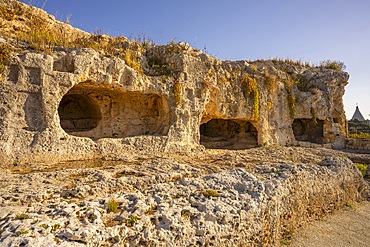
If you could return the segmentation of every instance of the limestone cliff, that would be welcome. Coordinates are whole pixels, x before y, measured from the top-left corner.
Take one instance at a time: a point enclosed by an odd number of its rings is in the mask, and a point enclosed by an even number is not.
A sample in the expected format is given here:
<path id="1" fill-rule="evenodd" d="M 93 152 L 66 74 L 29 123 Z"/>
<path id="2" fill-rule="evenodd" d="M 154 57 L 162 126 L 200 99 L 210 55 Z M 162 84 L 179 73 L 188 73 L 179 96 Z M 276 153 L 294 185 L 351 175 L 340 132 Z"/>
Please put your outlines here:
<path id="1" fill-rule="evenodd" d="M 45 12 L 14 0 L 0 0 L 0 175 L 0 243 L 7 246 L 276 246 L 289 242 L 292 231 L 309 221 L 319 219 L 336 210 L 368 197 L 368 186 L 352 161 L 366 163 L 370 160 L 370 154 L 346 153 L 325 148 L 309 148 L 301 146 L 326 147 L 343 147 L 346 128 L 342 99 L 348 78 L 347 73 L 324 66 L 316 67 L 288 60 L 222 61 L 184 43 L 153 44 L 148 41 L 89 34 L 56 20 Z"/>
<path id="2" fill-rule="evenodd" d="M 349 76 L 345 72 L 276 59 L 263 61 L 221 61 L 184 43 L 157 45 L 144 41 L 131 41 L 123 37 L 114 38 L 102 35 L 92 35 L 57 21 L 45 12 L 12 0 L 1 0 L 0 27 L 1 31 L 0 50 L 2 66 L 0 84 L 0 155 L 2 163 L 25 162 L 56 162 L 66 160 L 89 159 L 127 150 L 192 150 L 200 148 L 243 149 L 260 145 L 323 145 L 327 147 L 343 147 L 346 130 L 342 98 Z"/>

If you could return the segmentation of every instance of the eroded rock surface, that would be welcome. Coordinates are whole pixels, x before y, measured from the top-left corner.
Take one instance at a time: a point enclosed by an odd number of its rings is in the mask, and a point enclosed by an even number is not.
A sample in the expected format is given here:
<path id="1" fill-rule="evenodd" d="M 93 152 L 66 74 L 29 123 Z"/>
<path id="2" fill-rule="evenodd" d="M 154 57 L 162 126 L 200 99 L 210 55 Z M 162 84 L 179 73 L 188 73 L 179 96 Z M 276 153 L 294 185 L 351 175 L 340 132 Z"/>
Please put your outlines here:
<path id="1" fill-rule="evenodd" d="M 201 143 L 207 148 L 232 149 L 243 149 L 263 145 L 286 145 L 319 146 L 343 148 L 346 131 L 346 126 L 342 98 L 349 76 L 345 72 L 302 64 L 288 60 L 222 61 L 184 43 L 160 45 L 131 41 L 123 37 L 114 38 L 103 35 L 92 35 L 57 21 L 44 12 L 16 1 L 2 0 L 0 26 L 3 34 L 0 40 L 4 63 L 0 85 L 0 148 L 1 163 L 48 162 L 100 158 L 109 153 L 120 153 L 128 150 L 189 151 L 201 148 Z"/>
<path id="2" fill-rule="evenodd" d="M 108 156 L 103 160 L 72 162 L 56 165 L 20 165 L 12 167 L 3 167 L 0 203 L 0 242 L 5 245 L 16 246 L 23 244 L 46 246 L 140 246 L 191 246 L 198 245 L 229 246 L 233 245 L 262 246 L 279 246 L 282 239 L 304 223 L 319 218 L 340 208 L 349 203 L 362 200 L 367 192 L 367 186 L 358 170 L 349 159 L 343 157 L 344 153 L 326 149 L 294 148 L 274 147 L 276 148 L 257 148 L 246 151 L 206 151 L 208 154 L 148 156 L 139 154 L 112 158 Z M 119 204 L 117 211 L 108 213 L 108 202 L 113 197 Z"/>
<path id="3" fill-rule="evenodd" d="M 184 43 L 160 45 L 128 40 L 124 37 L 113 37 L 89 34 L 58 21 L 43 11 L 13 0 L 0 0 L 0 196 L 0 244 L 7 246 L 227 246 L 237 245 L 258 246 L 275 246 L 293 230 L 308 221 L 329 213 L 352 201 L 362 200 L 367 194 L 367 186 L 358 170 L 345 155 L 354 160 L 369 160 L 368 154 L 345 154 L 321 147 L 343 147 L 346 128 L 342 99 L 349 75 L 345 72 L 276 59 L 264 61 L 222 61 Z M 310 146 L 317 149 L 278 146 Z"/>

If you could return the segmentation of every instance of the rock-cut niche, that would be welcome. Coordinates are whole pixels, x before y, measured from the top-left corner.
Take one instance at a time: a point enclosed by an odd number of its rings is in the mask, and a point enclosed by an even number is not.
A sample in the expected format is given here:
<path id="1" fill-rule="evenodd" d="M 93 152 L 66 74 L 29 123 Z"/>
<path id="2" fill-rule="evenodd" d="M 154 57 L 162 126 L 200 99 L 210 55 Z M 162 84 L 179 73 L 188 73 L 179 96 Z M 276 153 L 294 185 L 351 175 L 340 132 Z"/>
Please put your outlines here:
<path id="1" fill-rule="evenodd" d="M 201 124 L 200 129 L 200 143 L 207 148 L 214 149 L 229 149 L 233 150 L 242 149 L 252 148 L 257 146 L 257 130 L 250 122 L 241 120 L 217 119 L 213 119 L 205 123 Z"/>
<path id="2" fill-rule="evenodd" d="M 170 109 L 168 101 L 166 97 L 151 93 L 147 94 L 139 92 L 130 92 L 108 86 L 97 85 L 92 83 L 82 83 L 75 86 L 64 95 L 58 107 L 58 112 L 61 126 L 68 134 L 76 136 L 87 137 L 94 139 L 105 138 L 120 138 L 144 135 L 167 135 L 170 124 Z"/>
<path id="3" fill-rule="evenodd" d="M 315 122 L 313 119 L 294 119 L 292 126 L 294 135 L 296 140 L 298 141 L 302 141 L 320 144 L 324 144 L 325 142 L 324 134 L 323 130 L 324 122 L 325 121 L 317 119 Z"/>
<path id="4" fill-rule="evenodd" d="M 101 120 L 101 113 L 98 104 L 90 97 L 86 95 L 78 94 L 68 94 L 63 97 L 60 103 L 58 110 L 60 121 L 61 126 L 67 133 L 76 132 L 83 132 L 91 130 L 97 127 Z"/>

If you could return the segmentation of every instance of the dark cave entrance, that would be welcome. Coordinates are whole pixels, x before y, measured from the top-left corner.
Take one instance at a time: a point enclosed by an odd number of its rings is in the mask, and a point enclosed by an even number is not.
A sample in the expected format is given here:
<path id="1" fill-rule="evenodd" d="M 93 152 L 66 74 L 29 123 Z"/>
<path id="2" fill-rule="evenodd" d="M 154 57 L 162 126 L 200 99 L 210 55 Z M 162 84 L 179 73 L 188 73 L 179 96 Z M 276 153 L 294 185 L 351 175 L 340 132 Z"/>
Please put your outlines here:
<path id="1" fill-rule="evenodd" d="M 315 122 L 313 119 L 295 119 L 293 122 L 292 126 L 294 135 L 296 140 L 299 141 L 303 141 L 320 144 L 324 144 L 325 142 L 324 134 L 323 130 L 324 122 L 325 121 L 317 119 Z"/>
<path id="2" fill-rule="evenodd" d="M 97 127 L 101 119 L 101 115 L 99 107 L 91 98 L 85 95 L 75 94 L 70 94 L 64 96 L 59 104 L 58 113 L 59 114 L 61 127 L 68 133 L 74 132 L 87 131 L 91 130 Z"/>
<path id="3" fill-rule="evenodd" d="M 226 149 L 237 150 L 251 148 L 258 146 L 257 137 L 257 131 L 255 127 L 248 121 L 240 120 L 218 119 L 213 119 L 205 123 L 201 124 L 200 129 L 200 144 L 205 146 L 206 148 L 215 149 Z"/>
<path id="4" fill-rule="evenodd" d="M 107 85 L 98 85 L 92 82 L 85 82 L 75 86 L 66 93 L 59 104 L 58 112 L 60 119 L 60 124 L 64 131 L 71 135 L 83 137 L 88 137 L 92 139 L 109 138 L 121 138 L 146 135 L 162 136 L 167 135 L 170 127 L 171 117 L 171 109 L 166 97 L 152 93 L 143 93 L 135 91 L 127 91 Z"/>

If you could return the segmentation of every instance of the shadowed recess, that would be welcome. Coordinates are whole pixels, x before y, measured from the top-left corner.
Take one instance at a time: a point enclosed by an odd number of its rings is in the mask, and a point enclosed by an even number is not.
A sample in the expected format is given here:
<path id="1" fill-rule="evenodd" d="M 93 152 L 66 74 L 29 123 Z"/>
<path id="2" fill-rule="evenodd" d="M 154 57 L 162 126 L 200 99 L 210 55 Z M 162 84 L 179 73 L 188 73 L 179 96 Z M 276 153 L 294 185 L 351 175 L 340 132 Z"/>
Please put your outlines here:
<path id="1" fill-rule="evenodd" d="M 61 101 L 59 106 L 58 111 L 60 118 L 60 123 L 62 128 L 68 133 L 82 131 L 88 131 L 93 129 L 97 127 L 101 119 L 101 116 L 99 108 L 95 102 L 94 103 L 92 99 L 85 95 L 75 94 L 71 94 L 63 97 Z"/>
<path id="2" fill-rule="evenodd" d="M 325 140 L 323 131 L 324 121 L 318 119 L 315 121 L 311 119 L 295 119 L 293 122 L 292 126 L 294 135 L 297 141 L 304 141 L 313 143 L 324 144 Z"/>
<path id="3" fill-rule="evenodd" d="M 64 96 L 60 103 L 58 111 L 60 118 L 61 127 L 68 133 L 75 136 L 88 137 L 92 139 L 107 138 L 121 138 L 145 135 L 153 135 L 160 136 L 167 135 L 170 125 L 171 113 L 168 101 L 166 97 L 151 93 L 146 94 L 135 91 L 125 91 L 119 88 L 114 88 L 108 85 L 98 85 L 92 82 L 77 84 Z"/>
<path id="4" fill-rule="evenodd" d="M 200 143 L 207 148 L 214 149 L 229 149 L 234 150 L 252 148 L 257 146 L 257 130 L 250 122 L 242 120 L 215 119 L 214 119 L 200 125 Z"/>

